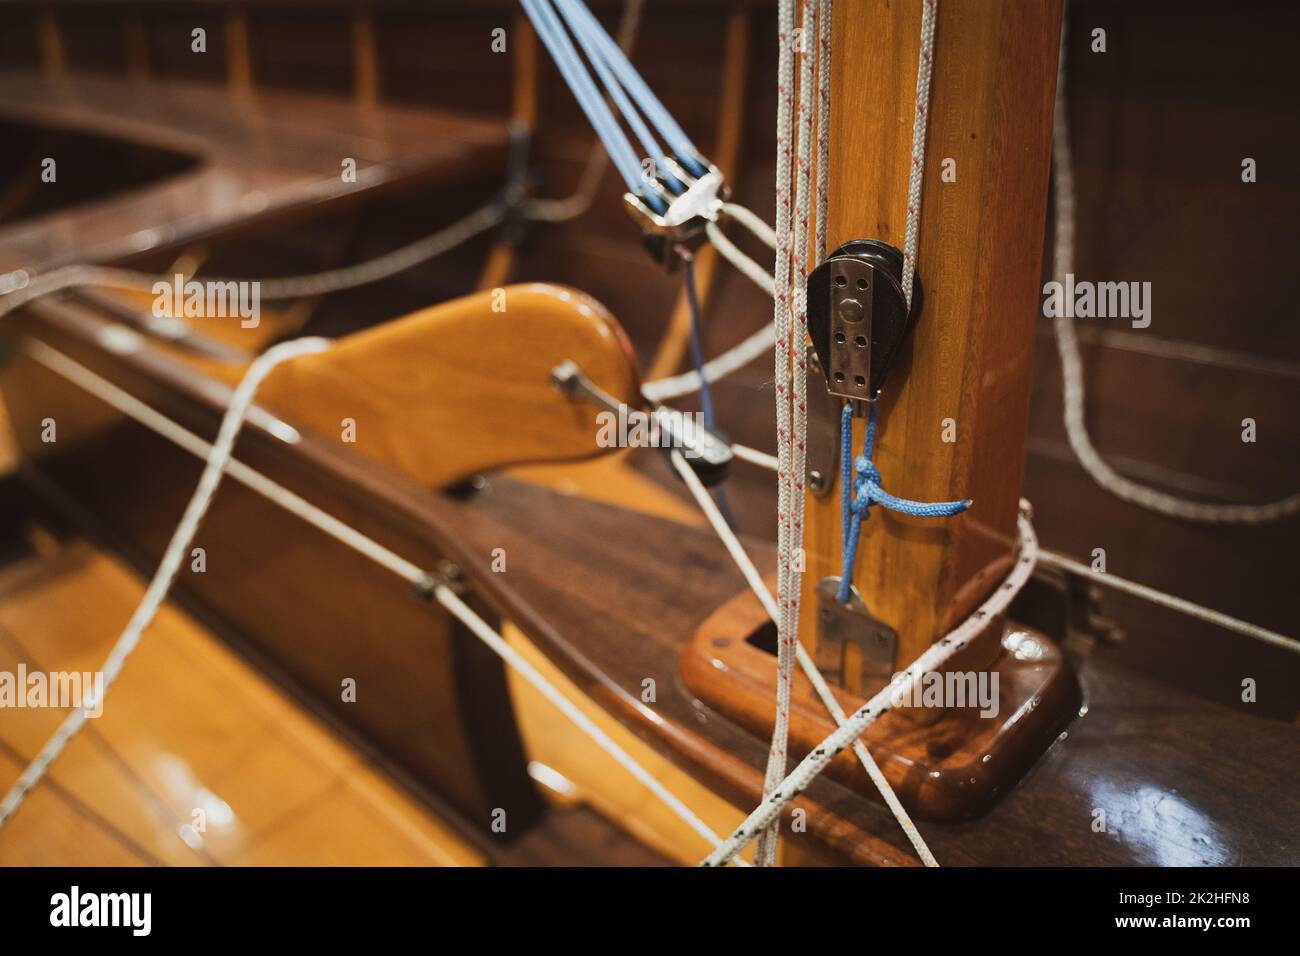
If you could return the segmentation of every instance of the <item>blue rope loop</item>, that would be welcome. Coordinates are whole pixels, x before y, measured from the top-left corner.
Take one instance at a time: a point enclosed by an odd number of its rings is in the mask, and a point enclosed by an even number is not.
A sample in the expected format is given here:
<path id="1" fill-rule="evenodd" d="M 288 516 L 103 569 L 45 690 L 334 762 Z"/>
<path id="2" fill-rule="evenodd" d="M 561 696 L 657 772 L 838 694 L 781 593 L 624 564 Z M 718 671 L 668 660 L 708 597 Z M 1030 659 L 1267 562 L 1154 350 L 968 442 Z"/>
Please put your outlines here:
<path id="1" fill-rule="evenodd" d="M 845 403 L 841 418 L 841 470 L 842 570 L 837 598 L 842 603 L 847 603 L 851 594 L 853 569 L 855 564 L 862 522 L 869 517 L 869 509 L 875 504 L 899 513 L 917 517 L 948 517 L 966 511 L 972 503 L 970 499 L 942 502 L 920 502 L 894 496 L 883 489 L 879 470 L 872 460 L 877 429 L 877 408 L 873 402 L 870 409 L 862 453 L 854 460 L 852 453 L 852 405 Z"/>

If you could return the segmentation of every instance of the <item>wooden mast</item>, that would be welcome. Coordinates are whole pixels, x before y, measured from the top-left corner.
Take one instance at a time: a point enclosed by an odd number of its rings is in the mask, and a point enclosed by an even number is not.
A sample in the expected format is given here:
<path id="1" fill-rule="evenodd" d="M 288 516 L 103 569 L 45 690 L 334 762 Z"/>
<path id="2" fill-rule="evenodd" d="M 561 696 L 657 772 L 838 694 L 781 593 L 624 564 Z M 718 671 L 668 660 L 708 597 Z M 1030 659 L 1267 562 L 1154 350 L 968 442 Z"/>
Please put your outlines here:
<path id="1" fill-rule="evenodd" d="M 875 458 L 888 491 L 919 500 L 975 499 L 970 511 L 953 519 L 915 519 L 874 508 L 863 529 L 855 581 L 872 613 L 899 632 L 894 668 L 905 666 L 982 600 L 1010 566 L 1024 460 L 1034 327 L 1048 185 L 1052 110 L 1061 11 L 1059 3 L 946 2 L 939 5 L 917 271 L 924 289 L 924 307 L 909 346 L 900 355 L 880 399 L 881 430 Z M 864 0 L 842 0 L 834 4 L 828 234 L 829 250 L 850 239 L 876 239 L 903 247 L 923 0 L 901 0 L 890 7 Z M 826 495 L 807 495 L 801 639 L 815 650 L 818 626 L 816 586 L 824 577 L 840 574 L 840 498 L 837 478 Z M 863 421 L 856 421 L 854 447 L 861 448 Z M 980 658 L 989 661 L 998 648 L 990 641 Z M 856 679 L 846 670 L 845 686 L 858 690 Z"/>

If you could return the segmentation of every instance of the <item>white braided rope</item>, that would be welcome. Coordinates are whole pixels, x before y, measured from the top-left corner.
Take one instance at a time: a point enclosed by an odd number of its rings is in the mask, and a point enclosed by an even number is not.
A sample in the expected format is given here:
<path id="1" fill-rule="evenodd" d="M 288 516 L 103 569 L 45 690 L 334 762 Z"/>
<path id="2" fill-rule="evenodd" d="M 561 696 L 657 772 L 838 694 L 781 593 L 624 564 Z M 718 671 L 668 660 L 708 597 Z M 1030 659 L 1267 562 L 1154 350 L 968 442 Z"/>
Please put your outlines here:
<path id="1" fill-rule="evenodd" d="M 812 210 L 811 171 L 813 148 L 815 15 L 814 0 L 800 0 L 800 43 L 797 49 L 799 99 L 793 122 L 797 149 L 794 157 L 795 189 L 791 218 L 792 235 L 788 239 L 792 314 L 788 320 L 790 428 L 787 480 L 788 502 L 785 512 L 785 541 L 778 553 L 778 604 L 782 617 L 777 621 L 778 633 L 776 712 L 768 770 L 772 783 L 784 776 L 788 757 L 788 729 L 794 667 L 798 658 L 800 609 L 802 586 L 799 557 L 803 547 L 807 426 L 806 371 L 807 313 L 807 276 L 805 268 Z M 775 864 L 779 816 L 760 839 L 758 850 L 760 865 Z"/>
<path id="2" fill-rule="evenodd" d="M 266 351 L 251 363 L 233 394 L 202 475 L 143 597 L 101 668 L 103 680 L 99 699 L 88 702 L 70 713 L 0 802 L 0 828 L 6 823 L 81 729 L 92 712 L 102 707 L 109 688 L 113 685 L 165 598 L 216 491 L 257 388 L 271 370 L 281 363 L 304 355 L 318 353 L 330 348 L 329 339 L 305 338 L 279 344 Z"/>
<path id="3" fill-rule="evenodd" d="M 16 270 L 0 277 L 0 318 L 37 298 L 73 287 L 88 285 L 148 292 L 158 277 L 129 270 L 95 266 L 72 265 L 58 268 L 33 278 L 24 270 Z"/>
<path id="4" fill-rule="evenodd" d="M 704 380 L 713 383 L 733 373 L 771 350 L 776 339 L 773 324 L 765 324 L 734 347 L 705 363 L 702 369 Z M 706 232 L 711 243 L 721 255 L 770 296 L 775 295 L 773 274 L 746 255 L 728 239 L 716 223 L 710 222 L 706 225 Z M 701 384 L 700 372 L 691 370 L 680 374 L 650 381 L 643 385 L 642 393 L 648 400 L 660 402 L 699 391 Z M 757 223 L 771 231 L 761 219 L 754 217 Z"/>
<path id="5" fill-rule="evenodd" d="M 779 611 L 776 601 L 733 530 L 729 526 L 706 488 L 678 451 L 672 451 L 673 464 L 750 587 L 774 623 L 779 623 Z M 860 739 L 853 741 L 854 752 L 925 865 L 937 867 L 938 863 L 865 745 Z M 838 726 L 842 726 L 847 719 L 837 699 L 817 667 L 801 643 L 796 642 L 797 659 L 801 669 Z"/>
<path id="6" fill-rule="evenodd" d="M 364 262 L 349 266 L 305 275 L 258 280 L 262 298 L 270 300 L 315 296 L 357 287 L 385 279 L 446 253 L 503 221 L 507 210 L 504 203 L 490 202 L 437 232 Z"/>
<path id="7" fill-rule="evenodd" d="M 349 266 L 296 276 L 252 280 L 244 279 L 210 279 L 216 283 L 257 281 L 261 299 L 272 300 L 315 296 L 357 287 L 388 278 L 447 252 L 500 223 L 506 214 L 505 205 L 493 201 L 436 232 L 369 260 Z M 90 286 L 150 292 L 154 283 L 167 277 L 132 270 L 88 265 L 69 265 L 32 278 L 26 270 L 17 270 L 0 276 L 0 317 L 40 296 L 80 286 Z"/>
<path id="8" fill-rule="evenodd" d="M 721 211 L 727 216 L 745 227 L 771 249 L 775 250 L 777 242 L 775 230 L 753 211 L 742 205 L 728 202 L 722 204 Z"/>
<path id="9" fill-rule="evenodd" d="M 1068 442 L 1086 472 L 1102 488 L 1125 501 L 1173 518 L 1213 524 L 1261 524 L 1275 521 L 1300 513 L 1300 492 L 1274 502 L 1261 504 L 1221 504 L 1193 501 L 1140 484 L 1118 473 L 1103 459 L 1089 437 L 1085 417 L 1085 396 L 1082 360 L 1074 321 L 1064 308 L 1054 319 L 1058 351 L 1062 367 L 1064 419 Z M 1056 90 L 1053 142 L 1055 194 L 1053 272 L 1059 281 L 1074 271 L 1076 218 L 1076 203 L 1065 80 L 1066 47 L 1063 30 Z"/>
<path id="10" fill-rule="evenodd" d="M 907 699 L 908 691 L 917 676 L 940 669 L 951 656 L 966 646 L 1006 609 L 1028 580 L 1037 562 L 1038 542 L 1028 515 L 1028 504 L 1022 501 L 1022 510 L 1018 518 L 1019 548 L 1012 570 L 991 596 L 964 621 L 934 644 L 815 748 L 746 819 L 715 852 L 702 861 L 702 866 L 720 866 L 731 860 L 759 835 L 793 798 L 809 786 L 831 761 L 883 714 L 893 709 L 896 701 Z"/>
<path id="11" fill-rule="evenodd" d="M 1043 564 L 1055 566 L 1069 573 L 1090 579 L 1101 586 L 1127 593 L 1216 626 L 1233 631 L 1294 653 L 1300 653 L 1300 640 L 1285 635 L 1130 580 L 1108 572 L 1099 572 L 1067 556 L 1043 550 L 1039 557 Z"/>
<path id="12" fill-rule="evenodd" d="M 735 346 L 706 363 L 703 368 L 705 379 L 711 383 L 723 378 L 766 353 L 773 347 L 775 332 L 772 324 L 766 324 Z M 707 222 L 706 233 L 713 247 L 729 262 L 771 297 L 775 295 L 774 274 L 745 254 L 727 237 L 715 222 Z M 700 375 L 694 370 L 645 383 L 642 390 L 644 396 L 653 401 L 662 401 L 698 391 L 701 386 Z M 743 206 L 724 204 L 723 208 L 735 221 L 744 226 L 771 248 L 776 249 L 776 233 L 761 218 Z"/>
<path id="13" fill-rule="evenodd" d="M 791 534 L 793 435 L 791 417 L 791 349 L 790 280 L 793 207 L 791 172 L 795 135 L 793 118 L 795 21 L 793 0 L 780 0 L 778 10 L 778 34 L 779 50 L 777 96 L 778 109 L 776 131 L 776 246 L 773 278 L 774 296 L 773 309 L 777 456 L 780 467 L 777 473 L 777 555 L 778 603 L 784 607 L 790 593 L 794 558 Z M 765 774 L 764 793 L 770 793 L 785 774 L 790 680 L 793 657 L 789 643 L 788 618 L 783 614 L 778 622 L 778 680 L 774 726 Z M 771 825 L 760 840 L 755 858 L 759 866 L 769 866 L 775 863 L 778 822 Z"/>
<path id="14" fill-rule="evenodd" d="M 687 806 L 539 672 L 494 629 L 484 621 L 450 589 L 439 584 L 434 587 L 435 598 L 467 627 L 509 666 L 518 673 L 617 763 L 652 793 L 694 832 L 715 848 L 721 843 L 720 837 Z M 744 859 L 736 858 L 733 862 L 741 866 L 749 865 Z"/>
<path id="15" fill-rule="evenodd" d="M 817 136 L 818 154 L 816 166 L 817 183 L 816 236 L 814 251 L 814 266 L 820 266 L 827 254 L 830 112 L 833 0 L 822 0 L 818 17 L 818 103 Z"/>
<path id="16" fill-rule="evenodd" d="M 918 244 L 931 84 L 933 68 L 933 52 L 938 0 L 923 0 L 921 32 L 914 114 L 912 146 L 908 184 L 907 213 L 903 255 L 902 285 L 907 305 L 910 310 Z"/>
<path id="17" fill-rule="evenodd" d="M 714 247 L 728 261 L 770 296 L 775 296 L 774 272 L 762 266 L 744 253 L 730 240 L 716 223 L 710 221 L 706 226 L 706 234 Z M 762 220 L 755 217 L 759 225 L 766 227 Z"/>
<path id="18" fill-rule="evenodd" d="M 208 476 L 214 462 L 225 457 L 225 474 L 411 584 L 424 587 L 431 578 L 427 572 L 356 529 L 237 460 L 229 457 L 229 449 L 210 444 L 123 390 L 41 342 L 33 341 L 25 344 L 30 356 L 127 416 L 209 464 L 203 475 Z M 593 722 L 449 590 L 435 583 L 435 597 L 610 756 L 665 804 L 680 820 L 715 847 L 721 839 L 689 808 Z M 18 780 L 0 808 L 1 827 L 85 721 L 84 711 L 75 711 L 54 736 L 61 740 L 55 749 L 55 737 Z M 241 400 L 237 392 L 232 399 L 222 429 Z M 283 350 L 303 342 L 324 340 L 299 340 L 274 347 Z M 737 865 L 748 866 L 747 861 L 736 859 Z M 109 684 L 106 664 L 104 689 Z M 133 621 L 142 615 L 138 608 Z"/>
<path id="19" fill-rule="evenodd" d="M 740 459 L 775 472 L 779 466 L 778 460 L 773 456 L 750 447 L 733 443 L 730 449 L 736 458 Z"/>

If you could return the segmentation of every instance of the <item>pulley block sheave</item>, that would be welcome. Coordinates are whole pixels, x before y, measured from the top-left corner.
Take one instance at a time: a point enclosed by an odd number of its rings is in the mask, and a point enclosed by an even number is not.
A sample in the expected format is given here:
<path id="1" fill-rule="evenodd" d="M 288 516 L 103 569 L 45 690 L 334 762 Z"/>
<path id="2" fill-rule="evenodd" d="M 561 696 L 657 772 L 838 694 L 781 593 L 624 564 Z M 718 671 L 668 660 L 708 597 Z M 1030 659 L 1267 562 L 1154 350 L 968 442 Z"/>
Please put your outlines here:
<path id="1" fill-rule="evenodd" d="M 922 308 L 922 293 L 919 277 L 913 276 L 911 310 L 902 290 L 902 251 L 881 241 L 863 239 L 841 244 L 808 278 L 808 324 L 812 342 L 830 393 L 848 399 L 874 402 Z"/>

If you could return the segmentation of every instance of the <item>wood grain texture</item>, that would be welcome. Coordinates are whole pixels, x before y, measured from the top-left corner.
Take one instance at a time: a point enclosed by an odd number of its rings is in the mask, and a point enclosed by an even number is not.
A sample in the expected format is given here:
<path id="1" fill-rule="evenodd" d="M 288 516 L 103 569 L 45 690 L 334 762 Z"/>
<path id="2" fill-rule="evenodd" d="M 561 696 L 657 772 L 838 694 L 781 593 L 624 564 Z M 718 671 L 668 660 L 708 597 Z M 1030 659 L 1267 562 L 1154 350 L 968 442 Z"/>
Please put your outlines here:
<path id="1" fill-rule="evenodd" d="M 308 435 L 292 451 L 254 427 L 240 443 L 239 457 L 331 508 L 417 562 L 448 555 L 467 571 L 476 592 L 517 625 L 591 700 L 676 764 L 735 806 L 755 805 L 761 790 L 767 743 L 696 699 L 678 680 L 680 654 L 704 619 L 744 584 L 711 532 L 575 498 L 557 499 L 552 492 L 496 475 L 473 497 L 440 496 Z M 1144 677 L 1125 648 L 1102 647 L 1081 668 L 1088 711 L 994 809 L 972 823 L 925 826 L 925 835 L 943 863 L 1106 864 L 1215 861 L 1264 864 L 1292 863 L 1300 849 L 1300 811 L 1284 755 L 1295 749 L 1295 726 L 1215 704 L 1178 685 L 1176 672 Z M 417 648 L 437 639 L 437 629 L 421 616 L 406 620 L 400 590 L 351 614 L 361 587 L 388 593 L 363 565 L 346 568 L 344 589 L 322 586 L 333 577 L 318 547 L 297 548 L 289 561 L 271 540 L 252 589 L 225 602 L 225 613 L 243 629 L 267 625 L 291 671 L 320 666 L 322 635 L 333 634 L 336 659 L 351 667 L 345 648 L 356 642 L 386 651 L 368 681 L 404 678 L 392 655 L 419 665 Z M 156 554 L 198 465 L 181 474 L 165 462 L 179 453 L 127 429 L 79 465 L 49 470 L 52 477 L 114 522 L 123 542 L 136 541 Z M 219 419 L 224 394 L 152 349 L 130 356 L 94 355 L 95 331 L 66 316 L 47 319 L 42 333 L 167 413 L 209 435 Z M 794 803 L 808 813 L 807 847 L 819 857 L 879 865 L 906 865 L 914 860 L 888 812 L 832 779 L 822 778 Z M 455 737 L 438 724 L 408 728 L 404 741 L 428 760 L 427 742 L 456 747 Z M 273 522 L 268 512 L 249 513 L 245 501 L 227 519 L 245 534 Z M 455 690 L 415 674 L 411 698 L 435 703 Z M 40 417 L 30 402 L 11 409 L 20 436 L 37 434 Z M 1232 639 L 1221 636 L 1204 652 L 1228 666 L 1241 659 Z M 1092 832 L 1092 810 L 1101 805 L 1123 825 L 1107 835 Z M 774 560 L 771 546 L 751 539 L 745 543 L 761 567 Z M 303 609 L 324 610 L 328 621 L 302 635 Z M 657 682 L 658 700 L 649 706 L 639 696 L 647 676 Z M 490 569 L 495 547 L 510 554 L 506 574 Z M 1151 652 L 1178 638 L 1175 630 L 1145 642 Z M 297 616 L 262 619 L 286 601 Z M 435 764 L 425 762 L 421 779 L 440 780 Z M 384 625 L 371 621 L 378 607 L 391 616 Z M 254 547 L 236 536 L 223 549 Z"/>
<path id="2" fill-rule="evenodd" d="M 918 820 L 959 822 L 980 816 L 1013 786 L 1075 716 L 1081 702 L 1079 688 L 1059 649 L 1045 636 L 1016 624 L 999 629 L 1003 651 L 985 675 L 996 696 L 987 714 L 976 703 L 972 684 L 968 706 L 946 706 L 934 720 L 916 720 L 910 703 L 883 714 L 861 737 L 904 805 Z M 771 737 L 776 680 L 773 653 L 756 645 L 764 633 L 774 641 L 771 619 L 752 593 L 744 592 L 707 619 L 682 654 L 681 669 L 685 686 L 709 707 L 744 726 L 761 739 Z M 792 691 L 790 733 L 792 751 L 808 754 L 837 728 L 806 676 L 796 671 Z M 826 772 L 865 797 L 875 799 L 879 794 L 852 751 L 846 749 L 832 761 Z M 831 686 L 844 713 L 853 714 L 866 705 L 866 697 Z M 830 682 L 839 674 L 839 661 L 826 659 L 832 648 L 823 648 L 822 670 Z"/>
<path id="3" fill-rule="evenodd" d="M 10 73 L 0 79 L 0 118 L 71 129 L 194 157 L 198 164 L 190 171 L 96 203 L 53 213 L 7 229 L 0 255 L 0 268 L 44 271 L 69 262 L 103 262 L 140 254 L 178 242 L 359 197 L 372 189 L 430 181 L 454 182 L 502 164 L 508 136 L 505 124 L 449 112 L 361 106 L 343 99 L 298 93 L 261 92 L 254 98 L 235 98 L 223 90 L 179 81 L 149 86 L 109 77 L 63 82 Z M 357 181 L 349 183 L 341 178 L 342 160 L 356 159 Z"/>
<path id="4" fill-rule="evenodd" d="M 372 766 L 366 756 L 296 704 L 184 611 L 166 603 L 105 702 L 104 714 L 89 724 L 5 830 L 0 843 L 0 864 L 109 865 L 140 863 L 176 865 L 477 865 L 484 856 Z M 30 671 L 83 671 L 97 668 L 144 591 L 145 582 L 116 559 L 74 536 L 59 536 L 53 554 L 28 556 L 0 564 L 0 666 L 12 673 L 21 661 Z M 62 709 L 6 709 L 0 724 L 0 786 L 7 787 L 64 717 Z M 24 507 L 26 520 L 39 520 L 39 503 L 6 494 L 3 507 Z M 202 832 L 194 830 L 195 810 L 203 811 Z"/>
<path id="5" fill-rule="evenodd" d="M 877 509 L 863 527 L 856 582 L 874 613 L 899 631 L 898 666 L 915 659 L 938 635 L 973 609 L 1005 569 L 1014 542 L 1027 416 L 1033 325 L 1047 191 L 1051 114 L 1060 20 L 1059 4 L 949 3 L 939 7 L 918 258 L 925 303 L 910 346 L 901 356 L 881 399 L 881 429 L 875 460 L 891 492 L 919 500 L 975 499 L 970 511 L 951 520 L 913 519 Z M 828 242 L 831 248 L 854 238 L 876 238 L 903 247 L 921 9 L 920 0 L 905 0 L 879 12 L 864 1 L 835 4 Z M 839 490 L 834 495 L 808 498 L 804 606 L 812 608 L 817 582 L 840 571 Z M 801 639 L 815 642 L 815 616 L 801 616 Z M 955 159 L 957 182 L 941 182 L 941 164 Z M 945 418 L 955 420 L 957 441 L 946 444 L 941 437 Z M 860 447 L 862 423 L 858 421 L 854 447 Z"/>
<path id="6" fill-rule="evenodd" d="M 528 758 L 539 762 L 562 775 L 574 788 L 564 799 L 589 802 L 609 818 L 619 820 L 643 842 L 684 866 L 696 864 L 713 848 L 689 828 L 652 793 L 632 777 L 519 674 L 511 670 L 508 679 Z M 718 796 L 610 716 L 531 643 L 519 628 L 507 623 L 502 632 L 507 641 L 571 701 L 718 834 L 728 833 L 742 822 L 746 811 Z M 743 856 L 752 863 L 751 850 Z"/>
<path id="7" fill-rule="evenodd" d="M 473 294 L 347 337 L 329 351 L 288 362 L 270 374 L 258 396 L 265 406 L 330 438 L 342 436 L 345 420 L 355 422 L 355 439 L 343 445 L 430 487 L 446 487 L 479 472 L 508 464 L 590 457 L 601 452 L 599 406 L 561 394 L 550 381 L 551 370 L 567 359 L 577 363 L 593 383 L 632 409 L 640 406 L 639 379 L 631 349 L 617 323 L 598 303 L 576 291 L 543 284 L 526 284 Z"/>

